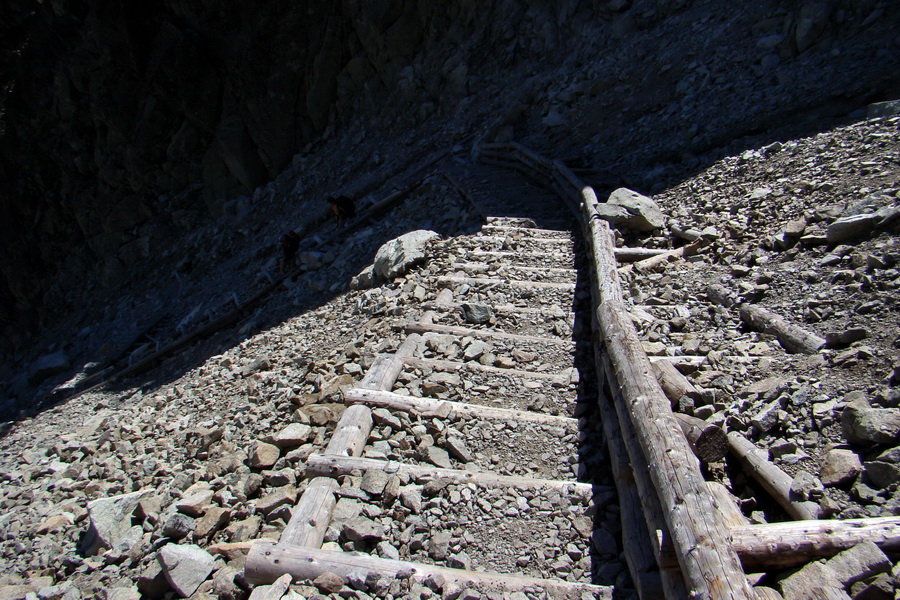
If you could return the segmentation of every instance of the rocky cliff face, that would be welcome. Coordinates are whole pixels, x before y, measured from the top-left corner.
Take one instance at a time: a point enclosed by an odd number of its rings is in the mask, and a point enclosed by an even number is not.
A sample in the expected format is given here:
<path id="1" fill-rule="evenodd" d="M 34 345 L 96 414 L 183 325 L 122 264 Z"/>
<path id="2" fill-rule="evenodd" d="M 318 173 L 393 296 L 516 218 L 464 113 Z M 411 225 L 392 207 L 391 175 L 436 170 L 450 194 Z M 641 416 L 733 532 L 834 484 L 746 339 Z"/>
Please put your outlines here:
<path id="1" fill-rule="evenodd" d="M 167 0 L 155 6 L 102 2 L 12 0 L 0 21 L 3 128 L 0 167 L 8 198 L 0 208 L 0 232 L 5 250 L 0 266 L 0 321 L 18 332 L 28 331 L 72 303 L 72 288 L 113 283 L 135 275 L 200 222 L 221 214 L 236 196 L 249 194 L 284 170 L 296 154 L 313 152 L 321 141 L 339 129 L 378 130 L 383 135 L 431 135 L 427 124 L 439 116 L 457 118 L 457 136 L 468 140 L 536 137 L 542 144 L 583 153 L 608 152 L 617 160 L 628 150 L 634 160 L 684 155 L 766 127 L 776 115 L 790 119 L 791 111 L 840 103 L 839 112 L 888 93 L 895 84 L 897 8 L 888 2 L 838 0 L 798 3 L 772 1 L 739 8 L 692 0 L 425 2 L 398 0 L 325 2 L 276 0 L 261 6 L 235 1 L 191 3 Z"/>

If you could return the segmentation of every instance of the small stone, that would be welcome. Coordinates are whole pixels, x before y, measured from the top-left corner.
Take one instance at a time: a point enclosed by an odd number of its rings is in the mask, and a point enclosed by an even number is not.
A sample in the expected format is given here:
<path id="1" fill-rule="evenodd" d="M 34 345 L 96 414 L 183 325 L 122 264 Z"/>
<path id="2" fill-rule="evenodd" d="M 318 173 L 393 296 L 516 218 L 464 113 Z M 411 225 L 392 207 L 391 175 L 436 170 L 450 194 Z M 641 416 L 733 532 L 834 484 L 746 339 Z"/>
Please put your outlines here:
<path id="1" fill-rule="evenodd" d="M 191 596 L 213 571 L 214 563 L 213 557 L 199 546 L 193 545 L 166 544 L 159 552 L 157 558 L 166 579 L 174 590 L 182 597 Z"/>
<path id="2" fill-rule="evenodd" d="M 178 540 L 182 539 L 192 533 L 196 527 L 196 520 L 184 514 L 176 513 L 170 516 L 164 524 L 162 532 L 163 536 Z"/>
<path id="3" fill-rule="evenodd" d="M 820 471 L 820 478 L 823 484 L 827 487 L 841 486 L 850 484 L 858 475 L 862 470 L 862 464 L 857 454 L 850 450 L 842 449 L 834 449 L 825 454 Z"/>
<path id="4" fill-rule="evenodd" d="M 441 531 L 432 535 L 429 541 L 428 548 L 428 555 L 435 560 L 443 560 L 447 558 L 452 537 L 450 533 L 445 531 Z"/>
<path id="5" fill-rule="evenodd" d="M 445 450 L 436 446 L 429 446 L 425 451 L 424 459 L 438 467 L 445 468 L 452 468 L 452 464 L 448 452 Z"/>
<path id="6" fill-rule="evenodd" d="M 260 586 L 255 587 L 248 600 L 281 600 L 290 587 L 293 580 L 292 575 L 286 573 L 277 579 L 273 584 Z"/>
<path id="7" fill-rule="evenodd" d="M 422 509 L 422 489 L 417 486 L 407 486 L 400 489 L 399 497 L 401 504 L 410 510 L 414 514 L 420 513 Z"/>
<path id="8" fill-rule="evenodd" d="M 280 450 L 277 446 L 260 441 L 255 441 L 251 447 L 247 462 L 248 466 L 254 469 L 264 469 L 272 467 L 276 463 L 280 457 Z"/>
<path id="9" fill-rule="evenodd" d="M 331 572 L 325 572 L 320 575 L 313 581 L 313 585 L 321 592 L 324 594 L 336 594 L 341 591 L 344 585 L 343 579 L 337 575 Z"/>
<path id="10" fill-rule="evenodd" d="M 781 407 L 780 402 L 776 400 L 764 405 L 751 419 L 751 424 L 764 433 L 769 431 L 779 424 Z"/>
<path id="11" fill-rule="evenodd" d="M 471 559 L 467 553 L 463 552 L 461 552 L 448 556 L 447 565 L 452 568 L 467 570 L 471 570 Z M 481 594 L 475 597 L 477 598 L 481 598 Z"/>
<path id="12" fill-rule="evenodd" d="M 465 441 L 458 437 L 453 436 L 447 438 L 445 446 L 449 453 L 452 456 L 461 462 L 467 463 L 472 461 L 474 458 L 466 446 Z"/>
<path id="13" fill-rule="evenodd" d="M 286 448 L 300 446 L 308 441 L 312 433 L 312 428 L 308 425 L 300 423 L 292 423 L 274 435 L 270 443 L 281 448 Z"/>
<path id="14" fill-rule="evenodd" d="M 289 485 L 278 489 L 255 501 L 255 506 L 257 511 L 265 515 L 284 505 L 293 506 L 296 502 L 298 493 L 296 487 Z"/>
<path id="15" fill-rule="evenodd" d="M 381 495 L 384 490 L 387 483 L 392 476 L 381 469 L 370 469 L 365 472 L 360 486 L 362 490 L 371 495 Z"/>
<path id="16" fill-rule="evenodd" d="M 493 318 L 493 313 L 492 309 L 489 305 L 473 303 L 463 303 L 461 306 L 464 320 L 468 323 L 473 324 L 488 324 Z"/>
<path id="17" fill-rule="evenodd" d="M 342 528 L 342 535 L 351 541 L 377 542 L 383 540 L 385 536 L 383 527 L 377 523 L 367 518 L 360 516 L 343 523 Z"/>

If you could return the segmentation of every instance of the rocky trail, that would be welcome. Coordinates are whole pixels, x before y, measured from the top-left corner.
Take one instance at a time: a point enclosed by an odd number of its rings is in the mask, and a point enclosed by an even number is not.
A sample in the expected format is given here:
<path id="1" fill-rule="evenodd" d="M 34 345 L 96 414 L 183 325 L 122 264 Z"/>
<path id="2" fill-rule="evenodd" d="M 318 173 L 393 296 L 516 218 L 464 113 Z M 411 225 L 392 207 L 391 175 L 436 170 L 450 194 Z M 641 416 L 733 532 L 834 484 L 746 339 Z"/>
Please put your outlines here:
<path id="1" fill-rule="evenodd" d="M 900 545 L 897 372 L 897 118 L 861 122 L 839 131 L 731 157 L 652 199 L 629 190 L 593 191 L 565 166 L 515 145 L 484 146 L 479 163 L 451 156 L 383 218 L 373 218 L 309 254 L 294 277 L 274 282 L 273 294 L 248 312 L 251 321 L 303 304 L 307 294 L 351 284 L 351 291 L 244 338 L 167 385 L 148 389 L 90 391 L 14 426 L 2 440 L 1 598 L 317 598 L 690 598 L 894 597 Z M 418 212 L 447 237 L 408 226 L 424 222 Z M 811 162 L 834 178 L 803 176 Z M 374 263 L 359 273 L 354 258 L 375 255 Z M 721 194 L 743 199 L 722 211 Z M 851 191 L 844 168 L 860 169 Z M 835 194 L 862 196 L 841 203 Z"/>

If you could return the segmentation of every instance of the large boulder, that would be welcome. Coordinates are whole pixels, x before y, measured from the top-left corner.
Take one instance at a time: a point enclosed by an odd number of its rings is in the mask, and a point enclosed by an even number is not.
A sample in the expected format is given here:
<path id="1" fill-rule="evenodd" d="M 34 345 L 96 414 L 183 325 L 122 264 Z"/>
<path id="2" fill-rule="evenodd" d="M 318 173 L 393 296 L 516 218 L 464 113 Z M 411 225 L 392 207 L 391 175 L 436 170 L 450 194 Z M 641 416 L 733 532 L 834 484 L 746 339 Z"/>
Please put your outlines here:
<path id="1" fill-rule="evenodd" d="M 621 226 L 641 232 L 647 232 L 661 228 L 665 225 L 665 216 L 653 200 L 643 195 L 626 188 L 620 188 L 611 193 L 606 203 L 598 205 L 597 209 L 599 218 L 607 221 L 613 226 Z"/>
<path id="2" fill-rule="evenodd" d="M 391 279 L 404 275 L 411 267 L 424 261 L 426 257 L 424 250 L 427 242 L 440 236 L 435 232 L 428 230 L 417 230 L 401 236 L 384 244 L 377 252 L 374 263 L 374 271 L 376 275 L 384 279 Z"/>

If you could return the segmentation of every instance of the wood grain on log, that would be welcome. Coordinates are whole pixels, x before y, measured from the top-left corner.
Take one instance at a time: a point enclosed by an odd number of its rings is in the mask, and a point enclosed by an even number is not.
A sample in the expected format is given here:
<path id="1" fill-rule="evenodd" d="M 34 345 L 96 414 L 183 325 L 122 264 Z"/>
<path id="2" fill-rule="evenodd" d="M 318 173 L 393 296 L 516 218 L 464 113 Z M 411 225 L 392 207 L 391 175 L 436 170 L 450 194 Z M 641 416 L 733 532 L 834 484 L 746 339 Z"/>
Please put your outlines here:
<path id="1" fill-rule="evenodd" d="M 680 431 L 667 399 L 658 384 L 629 317 L 618 281 L 610 230 L 606 222 L 589 217 L 590 239 L 597 280 L 596 285 L 600 304 L 596 311 L 606 351 L 609 355 L 625 401 L 617 407 L 620 421 L 630 419 L 648 465 L 663 512 L 676 547 L 683 576 L 689 589 L 700 598 L 755 598 L 754 594 L 745 577 L 738 557 L 727 535 L 727 529 L 707 490 L 696 459 Z M 594 216 L 592 200 L 595 196 L 592 191 L 584 194 L 584 204 L 589 215 Z"/>
<path id="2" fill-rule="evenodd" d="M 539 413 L 532 411 L 525 411 L 428 398 L 401 395 L 396 393 L 356 388 L 346 394 L 344 401 L 414 413 L 425 416 L 433 416 L 442 418 L 453 417 L 505 420 L 563 426 L 568 426 L 577 421 L 573 418 Z"/>
<path id="3" fill-rule="evenodd" d="M 311 454 L 306 463 L 307 475 L 318 475 L 332 477 L 348 474 L 354 470 L 376 470 L 388 473 L 404 473 L 417 480 L 445 479 L 459 483 L 471 483 L 490 486 L 521 488 L 553 489 L 565 492 L 586 495 L 593 493 L 613 493 L 611 488 L 573 481 L 540 479 L 524 476 L 506 476 L 488 472 L 473 472 L 456 469 L 449 469 L 426 465 L 419 465 L 374 459 Z"/>
<path id="4" fill-rule="evenodd" d="M 438 577 L 464 585 L 478 584 L 498 587 L 508 591 L 518 591 L 528 588 L 538 588 L 557 595 L 576 594 L 583 592 L 595 594 L 595 598 L 612 600 L 613 588 L 548 579 L 541 579 L 516 575 L 470 571 L 440 567 L 434 565 L 385 559 L 363 554 L 327 551 L 319 549 L 280 545 L 259 541 L 253 544 L 248 555 L 245 570 L 246 580 L 253 585 L 270 584 L 285 573 L 291 574 L 295 580 L 314 579 L 323 573 L 330 572 L 340 577 L 347 583 L 352 573 L 374 573 L 390 579 L 407 576 L 420 583 L 429 576 Z"/>
<path id="5" fill-rule="evenodd" d="M 790 488 L 793 480 L 789 475 L 772 463 L 764 456 L 765 452 L 761 450 L 739 433 L 730 431 L 727 435 L 730 451 L 740 462 L 744 468 L 776 501 L 792 518 L 800 520 L 817 519 L 819 512 L 819 507 L 815 502 L 799 501 L 791 498 Z"/>

